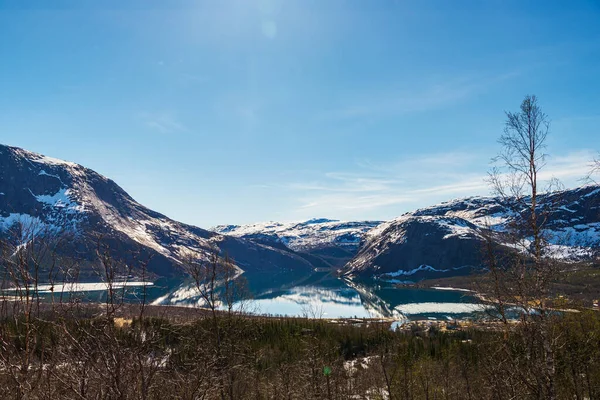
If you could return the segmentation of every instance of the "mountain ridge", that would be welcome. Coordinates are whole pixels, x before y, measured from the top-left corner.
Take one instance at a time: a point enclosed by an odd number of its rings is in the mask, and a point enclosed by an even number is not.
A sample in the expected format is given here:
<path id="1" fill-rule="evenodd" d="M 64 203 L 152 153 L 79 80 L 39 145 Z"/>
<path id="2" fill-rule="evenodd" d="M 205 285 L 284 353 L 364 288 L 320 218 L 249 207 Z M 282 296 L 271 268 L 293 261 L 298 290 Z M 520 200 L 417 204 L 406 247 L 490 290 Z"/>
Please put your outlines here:
<path id="1" fill-rule="evenodd" d="M 94 260 L 94 247 L 90 237 L 92 233 L 103 238 L 108 244 L 133 252 L 136 248 L 152 259 L 148 267 L 151 272 L 159 276 L 182 274 L 181 267 L 186 257 L 191 256 L 197 259 L 206 259 L 215 246 L 221 254 L 227 253 L 233 258 L 240 269 L 258 271 L 273 268 L 302 268 L 308 270 L 314 268 L 308 261 L 290 251 L 242 239 L 222 235 L 200 228 L 175 221 L 138 203 L 116 183 L 92 170 L 75 163 L 56 159 L 16 147 L 0 145 L 0 234 L 0 238 L 9 239 L 16 226 L 26 224 L 51 231 L 68 230 L 88 261 Z"/>
<path id="2" fill-rule="evenodd" d="M 484 262 L 482 251 L 485 238 L 492 238 L 499 246 L 510 247 L 509 243 L 502 243 L 503 237 L 515 217 L 510 207 L 497 197 L 474 196 L 449 201 L 416 210 L 386 222 L 366 233 L 364 241 L 356 256 L 341 270 L 343 274 L 350 277 L 355 276 L 381 277 L 385 278 L 440 273 L 464 273 L 466 269 L 480 269 Z M 600 185 L 587 185 L 582 187 L 541 194 L 539 198 L 539 208 L 548 212 L 544 233 L 548 237 L 547 256 L 564 261 L 576 261 L 590 259 L 600 246 Z"/>
<path id="3" fill-rule="evenodd" d="M 324 218 L 314 218 L 306 221 L 283 223 L 270 221 L 272 222 L 241 225 L 222 225 L 210 228 L 216 232 L 266 243 L 278 243 L 296 252 L 305 253 L 318 258 L 333 267 L 341 267 L 355 255 L 366 232 L 382 223 L 379 221 L 343 221 Z"/>
<path id="4" fill-rule="evenodd" d="M 114 181 L 79 164 L 56 159 L 15 147 L 0 145 L 0 238 L 7 239 L 19 222 L 52 229 L 66 228 L 75 234 L 74 245 L 88 246 L 87 260 L 94 258 L 89 235 L 93 233 L 103 237 L 111 244 L 131 250 L 136 247 L 155 260 L 149 269 L 159 277 L 182 273 L 181 267 L 186 258 L 206 259 L 215 247 L 222 254 L 228 253 L 242 271 L 269 273 L 273 271 L 327 269 L 338 270 L 347 277 L 383 277 L 394 278 L 439 273 L 465 273 L 467 268 L 479 268 L 481 264 L 481 242 L 490 231 L 500 238 L 513 217 L 508 207 L 495 197 L 475 196 L 452 200 L 412 211 L 389 221 L 342 221 L 325 218 L 314 218 L 306 221 L 285 223 L 273 222 L 242 225 L 220 225 L 208 230 L 173 220 L 140 204 Z M 568 260 L 586 259 L 600 244 L 600 185 L 590 185 L 541 195 L 541 207 L 551 204 L 555 205 L 547 224 L 553 257 Z"/>

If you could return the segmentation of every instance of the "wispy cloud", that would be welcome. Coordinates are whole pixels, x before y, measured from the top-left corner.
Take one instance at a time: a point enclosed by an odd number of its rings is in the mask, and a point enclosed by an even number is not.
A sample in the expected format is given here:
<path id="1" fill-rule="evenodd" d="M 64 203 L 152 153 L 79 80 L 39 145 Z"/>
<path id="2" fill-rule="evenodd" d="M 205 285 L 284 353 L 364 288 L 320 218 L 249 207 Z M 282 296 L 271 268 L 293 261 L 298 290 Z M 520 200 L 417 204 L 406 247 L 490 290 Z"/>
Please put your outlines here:
<path id="1" fill-rule="evenodd" d="M 146 126 L 152 129 L 160 132 L 166 134 L 181 132 L 187 132 L 188 128 L 184 124 L 178 120 L 174 114 L 170 112 L 166 112 L 152 113 L 145 112 L 139 114 L 139 117 Z"/>
<path id="2" fill-rule="evenodd" d="M 293 182 L 282 185 L 297 201 L 297 208 L 292 212 L 299 219 L 320 216 L 330 216 L 347 219 L 375 218 L 382 219 L 392 218 L 404 212 L 454 198 L 478 195 L 488 195 L 490 190 L 487 180 L 486 170 L 490 167 L 489 161 L 482 157 L 471 156 L 460 153 L 446 153 L 444 154 L 425 154 L 413 158 L 387 164 L 364 161 L 357 163 L 353 172 L 327 172 L 311 180 Z M 539 178 L 543 180 L 560 179 L 566 187 L 577 186 L 589 170 L 589 163 L 594 153 L 590 150 L 583 150 L 549 158 L 546 165 Z"/>
<path id="3" fill-rule="evenodd" d="M 483 76 L 478 74 L 444 79 L 439 78 L 408 87 L 395 87 L 391 85 L 383 89 L 375 88 L 356 94 L 355 99 L 351 97 L 338 107 L 328 111 L 325 118 L 334 119 L 346 119 L 370 116 L 399 115 L 438 109 L 466 99 L 489 88 L 494 85 L 522 75 L 518 70 L 509 72 Z"/>

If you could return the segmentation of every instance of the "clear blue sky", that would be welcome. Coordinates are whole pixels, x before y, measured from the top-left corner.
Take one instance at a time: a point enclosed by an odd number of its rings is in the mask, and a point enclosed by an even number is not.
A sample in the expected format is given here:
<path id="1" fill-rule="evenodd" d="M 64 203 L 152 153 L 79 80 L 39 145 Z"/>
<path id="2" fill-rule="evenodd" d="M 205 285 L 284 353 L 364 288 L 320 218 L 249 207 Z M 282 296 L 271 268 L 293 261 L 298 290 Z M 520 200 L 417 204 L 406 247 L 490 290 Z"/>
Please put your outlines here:
<path id="1" fill-rule="evenodd" d="M 548 151 L 552 156 L 546 173 L 559 177 L 570 187 L 585 173 L 586 163 L 600 147 L 600 1 L 405 1 L 323 0 L 249 1 L 44 1 L 0 0 L 0 142 L 80 163 L 114 179 L 138 201 L 173 218 L 204 227 L 220 224 L 327 217 L 346 219 L 389 219 L 412 209 L 456 197 L 489 193 L 482 179 L 497 148 L 496 140 L 502 131 L 505 110 L 516 110 L 525 94 L 536 94 L 553 122 Z"/>

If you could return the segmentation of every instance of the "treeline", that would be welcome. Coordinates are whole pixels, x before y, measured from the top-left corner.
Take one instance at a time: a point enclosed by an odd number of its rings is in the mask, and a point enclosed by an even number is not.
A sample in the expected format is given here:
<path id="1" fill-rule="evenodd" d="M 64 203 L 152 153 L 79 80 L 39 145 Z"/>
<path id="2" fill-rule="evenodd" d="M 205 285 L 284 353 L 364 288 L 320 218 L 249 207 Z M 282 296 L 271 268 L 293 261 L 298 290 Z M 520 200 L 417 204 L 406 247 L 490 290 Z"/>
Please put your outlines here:
<path id="1" fill-rule="evenodd" d="M 248 317 L 236 313 L 220 312 L 215 319 L 207 312 L 186 322 L 178 322 L 165 318 L 139 316 L 131 319 L 113 316 L 85 317 L 86 307 L 77 306 L 67 313 L 65 309 L 43 312 L 27 320 L 22 316 L 5 317 L 0 324 L 0 398 L 7 399 L 447 399 L 544 399 L 544 382 L 538 382 L 537 365 L 545 350 L 531 351 L 529 343 L 522 342 L 531 336 L 517 331 L 525 326 L 516 324 L 509 330 L 489 331 L 480 330 L 442 332 L 415 327 L 411 332 L 392 332 L 388 323 L 339 324 L 321 320 L 294 318 L 284 319 Z M 559 399 L 600 399 L 600 317 L 597 312 L 589 311 L 556 318 L 552 324 L 552 340 L 556 364 L 555 387 Z"/>

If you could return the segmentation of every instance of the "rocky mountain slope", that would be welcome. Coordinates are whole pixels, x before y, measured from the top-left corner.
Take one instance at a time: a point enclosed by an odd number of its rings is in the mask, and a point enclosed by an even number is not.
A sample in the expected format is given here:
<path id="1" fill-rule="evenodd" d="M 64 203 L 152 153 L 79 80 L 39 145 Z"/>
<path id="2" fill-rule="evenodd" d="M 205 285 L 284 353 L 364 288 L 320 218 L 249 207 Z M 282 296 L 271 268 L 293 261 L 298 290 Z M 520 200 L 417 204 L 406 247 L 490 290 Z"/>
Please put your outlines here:
<path id="1" fill-rule="evenodd" d="M 203 260 L 214 247 L 232 257 L 240 269 L 249 273 L 275 273 L 282 277 L 291 272 L 310 271 L 316 268 L 338 268 L 347 277 L 376 277 L 392 280 L 406 280 L 426 276 L 468 273 L 471 267 L 478 268 L 482 265 L 482 239 L 490 234 L 502 245 L 503 233 L 514 218 L 508 207 L 493 197 L 476 197 L 452 201 L 414 211 L 389 222 L 380 223 L 376 221 L 346 222 L 324 219 L 316 219 L 298 223 L 276 223 L 217 226 L 211 231 L 177 222 L 138 203 L 113 181 L 91 170 L 77 164 L 55 159 L 18 148 L 0 145 L 0 239 L 25 247 L 30 234 L 67 232 L 73 237 L 64 246 L 64 254 L 76 254 L 84 260 L 88 276 L 97 260 L 96 247 L 98 237 L 111 248 L 115 257 L 136 253 L 150 259 L 149 270 L 155 277 L 181 274 L 182 261 L 189 256 Z M 600 245 L 600 186 L 588 186 L 549 194 L 541 197 L 540 207 L 550 210 L 545 228 L 550 241 L 549 256 L 566 260 L 587 259 Z M 29 227 L 29 235 L 18 231 L 18 227 Z"/>
<path id="2" fill-rule="evenodd" d="M 448 202 L 407 213 L 396 219 L 382 224 L 367 233 L 358 254 L 341 270 L 347 277 L 377 277 L 390 280 L 408 280 L 428 276 L 468 273 L 473 268 L 479 268 L 484 264 L 482 244 L 485 236 L 491 236 L 501 246 L 514 246 L 503 242 L 506 230 L 513 220 L 512 208 L 493 197 L 472 197 Z M 548 257 L 571 261 L 589 259 L 600 244 L 600 186 L 594 185 L 542 195 L 540 199 L 540 209 L 548 213 L 544 233 L 550 244 L 547 249 Z"/>
<path id="3" fill-rule="evenodd" d="M 150 258 L 149 271 L 156 276 L 168 276 L 181 274 L 181 261 L 190 256 L 196 259 L 205 259 L 210 249 L 216 246 L 221 253 L 228 253 L 242 270 L 254 272 L 278 270 L 303 269 L 308 271 L 314 268 L 311 263 L 288 249 L 219 234 L 175 221 L 138 203 L 113 181 L 81 165 L 48 157 L 18 148 L 0 145 L 0 238 L 17 245 L 25 245 L 31 233 L 60 234 L 68 233 L 72 238 L 64 246 L 63 253 L 76 254 L 89 265 L 84 269 L 91 275 L 91 265 L 97 264 L 96 247 L 98 237 L 102 237 L 102 243 L 108 245 L 116 258 L 129 254 L 141 254 L 144 259 Z M 22 233 L 23 226 L 29 231 L 29 235 Z"/>
<path id="4" fill-rule="evenodd" d="M 381 222 L 377 221 L 362 221 L 350 222 L 326 219 L 312 219 L 304 222 L 286 223 L 271 222 L 246 225 L 225 225 L 217 226 L 211 229 L 219 233 L 252 240 L 264 243 L 278 243 L 297 252 L 307 254 L 321 259 L 332 266 L 341 267 L 355 255 L 366 232 L 378 226 Z"/>

